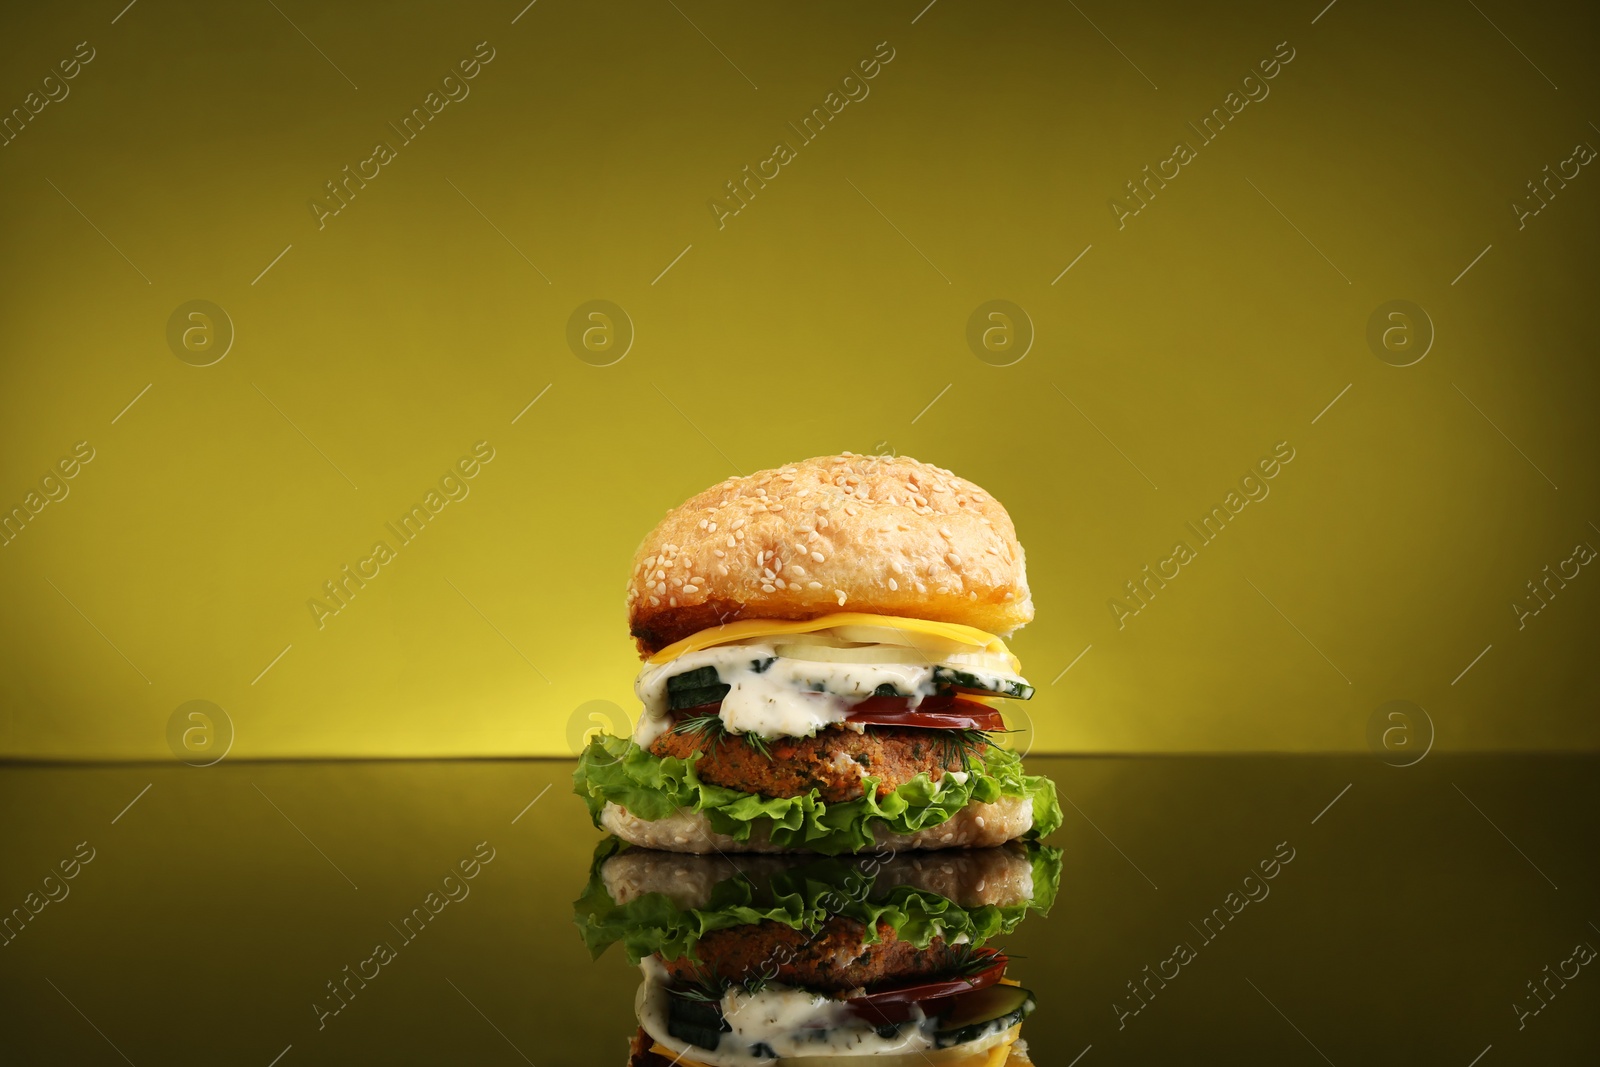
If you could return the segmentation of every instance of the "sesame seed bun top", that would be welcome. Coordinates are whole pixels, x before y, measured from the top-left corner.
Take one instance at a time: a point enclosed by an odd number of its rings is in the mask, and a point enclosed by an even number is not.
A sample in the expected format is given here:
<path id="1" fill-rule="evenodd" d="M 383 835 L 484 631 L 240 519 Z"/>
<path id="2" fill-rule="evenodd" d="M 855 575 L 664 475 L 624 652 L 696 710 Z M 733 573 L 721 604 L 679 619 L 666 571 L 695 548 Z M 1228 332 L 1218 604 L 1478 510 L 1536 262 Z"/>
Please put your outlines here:
<path id="1" fill-rule="evenodd" d="M 1032 620 L 1034 612 L 1026 577 L 1024 553 L 1005 507 L 979 487 L 946 470 L 905 457 L 862 456 L 846 452 L 726 480 L 670 511 L 637 549 L 626 595 L 631 631 L 645 657 L 702 629 L 740 619 L 806 620 L 846 610 L 966 624 L 1003 635 Z"/>

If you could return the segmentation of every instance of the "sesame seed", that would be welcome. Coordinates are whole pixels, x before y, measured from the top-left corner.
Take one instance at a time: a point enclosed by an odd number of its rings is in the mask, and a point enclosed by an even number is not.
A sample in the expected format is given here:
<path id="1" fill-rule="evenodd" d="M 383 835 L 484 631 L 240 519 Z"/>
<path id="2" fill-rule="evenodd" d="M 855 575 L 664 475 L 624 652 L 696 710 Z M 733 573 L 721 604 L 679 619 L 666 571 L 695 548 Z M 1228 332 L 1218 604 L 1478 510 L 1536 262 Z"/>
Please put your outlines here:
<path id="1" fill-rule="evenodd" d="M 726 554 L 722 549 L 714 549 L 713 552 L 715 557 L 720 558 L 725 558 Z"/>
<path id="2" fill-rule="evenodd" d="M 792 574 L 796 576 L 803 577 L 806 573 L 804 567 L 798 564 L 791 564 L 787 569 Z"/>
<path id="3" fill-rule="evenodd" d="M 961 564 L 961 559 L 958 553 L 952 552 L 948 554 L 947 558 L 950 564 L 955 567 L 959 567 Z"/>
<path id="4" fill-rule="evenodd" d="M 649 601 L 652 606 L 660 606 L 660 601 L 659 597 L 653 595 L 649 597 Z"/>
<path id="5" fill-rule="evenodd" d="M 846 603 L 847 597 L 843 590 L 835 589 L 834 592 L 837 598 L 838 605 L 842 606 Z"/>
<path id="6" fill-rule="evenodd" d="M 771 593 L 775 592 L 775 586 L 769 583 L 766 583 L 761 586 L 763 592 L 767 593 Z"/>
<path id="7" fill-rule="evenodd" d="M 738 518 L 733 521 L 730 527 L 733 530 L 737 530 L 744 525 L 746 520 L 743 518 Z"/>
<path id="8" fill-rule="evenodd" d="M 939 526 L 938 531 L 940 535 L 947 539 L 951 539 L 952 535 L 948 528 Z"/>
<path id="9" fill-rule="evenodd" d="M 897 591 L 899 587 L 897 582 L 895 579 L 891 578 L 887 581 L 891 591 Z"/>
<path id="10" fill-rule="evenodd" d="M 698 592 L 698 587 L 692 584 L 683 585 L 682 592 L 686 595 L 693 594 Z"/>
<path id="11" fill-rule="evenodd" d="M 904 574 L 904 566 L 897 560 L 890 562 L 890 568 L 893 573 L 898 574 Z"/>
<path id="12" fill-rule="evenodd" d="M 716 568 L 719 574 L 726 577 L 730 573 L 728 567 L 724 564 L 719 563 Z"/>
<path id="13" fill-rule="evenodd" d="M 822 583 L 815 581 L 811 581 L 807 583 L 807 589 L 819 589 L 823 588 Z"/>
<path id="14" fill-rule="evenodd" d="M 825 562 L 825 557 L 820 551 L 813 551 L 810 555 L 814 562 L 819 563 Z"/>
<path id="15" fill-rule="evenodd" d="M 713 521 L 708 523 L 708 532 L 712 533 L 716 532 L 717 527 L 717 523 Z"/>
<path id="16" fill-rule="evenodd" d="M 678 606 L 678 602 L 676 597 L 671 597 L 673 598 L 669 598 L 669 606 L 674 607 Z"/>
<path id="17" fill-rule="evenodd" d="M 661 582 L 656 585 L 655 590 L 659 594 L 666 594 L 666 582 Z"/>

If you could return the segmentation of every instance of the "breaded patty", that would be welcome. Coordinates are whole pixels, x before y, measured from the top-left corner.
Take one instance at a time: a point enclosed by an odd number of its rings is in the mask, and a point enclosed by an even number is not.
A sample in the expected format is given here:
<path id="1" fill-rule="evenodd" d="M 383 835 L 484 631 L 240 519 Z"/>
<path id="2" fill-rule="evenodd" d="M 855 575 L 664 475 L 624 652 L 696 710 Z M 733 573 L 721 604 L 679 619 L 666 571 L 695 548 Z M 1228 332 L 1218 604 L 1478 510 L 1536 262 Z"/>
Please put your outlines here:
<path id="1" fill-rule="evenodd" d="M 771 797 L 799 797 L 815 787 L 825 802 L 834 803 L 860 798 L 863 794 L 862 779 L 870 775 L 878 778 L 877 795 L 882 798 L 922 772 L 937 782 L 945 772 L 962 770 L 961 751 L 953 742 L 951 731 L 892 726 L 869 726 L 862 733 L 836 724 L 809 738 L 772 738 L 766 743 L 770 756 L 760 753 L 739 736 L 708 737 L 698 734 L 667 732 L 650 745 L 652 755 L 686 758 L 702 753 L 694 768 L 701 781 Z M 976 759 L 986 746 L 980 743 L 967 750 L 970 758 Z"/>
<path id="2" fill-rule="evenodd" d="M 866 926 L 858 920 L 833 916 L 813 935 L 770 921 L 712 931 L 699 939 L 695 949 L 700 961 L 685 958 L 664 962 L 672 977 L 689 981 L 722 980 L 740 984 L 756 979 L 833 993 L 943 975 L 959 962 L 956 950 L 936 938 L 923 951 L 898 938 L 888 923 L 878 924 L 878 941 L 865 945 Z"/>

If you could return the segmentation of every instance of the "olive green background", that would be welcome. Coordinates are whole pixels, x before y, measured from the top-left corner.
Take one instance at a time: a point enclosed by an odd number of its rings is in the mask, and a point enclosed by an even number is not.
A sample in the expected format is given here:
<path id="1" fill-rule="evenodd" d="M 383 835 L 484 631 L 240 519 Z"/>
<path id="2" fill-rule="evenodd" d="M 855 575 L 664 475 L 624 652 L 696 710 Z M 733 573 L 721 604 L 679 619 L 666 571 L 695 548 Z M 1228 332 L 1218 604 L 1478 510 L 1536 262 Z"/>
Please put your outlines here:
<path id="1" fill-rule="evenodd" d="M 168 757 L 168 719 L 190 699 L 225 708 L 239 757 L 567 754 L 585 729 L 626 715 L 636 663 L 622 612 L 630 552 L 665 509 L 721 478 L 820 453 L 895 451 L 955 469 L 1007 503 L 1026 546 L 1039 617 L 1013 643 L 1040 692 L 1030 709 L 1035 751 L 1365 751 L 1373 711 L 1395 699 L 1425 708 L 1441 750 L 1595 748 L 1597 578 L 1587 566 L 1520 630 L 1513 602 L 1583 541 L 1596 545 L 1595 239 L 1600 180 L 1587 165 L 1520 229 L 1511 203 L 1582 143 L 1597 144 L 1594 9 L 1562 4 L 977 4 L 455 3 L 209 5 L 114 1 L 9 7 L 0 19 L 0 108 L 20 107 L 82 40 L 95 56 L 0 154 L 0 507 L 10 510 L 81 440 L 96 456 L 0 553 L 0 754 L 29 758 Z M 481 440 L 495 451 L 469 488 L 320 630 L 307 604 Z M 1295 450 L 1270 487 L 1121 629 L 1108 604 L 1281 441 Z M 324 227 L 308 206 L 482 42 L 495 58 Z M 1282 43 L 1295 58 L 1120 230 L 1109 206 Z M 996 298 L 1024 308 L 1036 337 L 1021 362 L 995 367 L 967 347 L 968 317 Z M 237 334 L 224 359 L 194 367 L 168 347 L 168 317 L 191 299 L 223 307 Z M 1393 367 L 1368 347 L 1368 318 L 1396 298 L 1424 307 L 1435 335 L 1420 363 Z M 636 336 L 620 362 L 577 358 L 566 339 L 570 314 L 596 298 L 623 308 Z M 883 42 L 894 56 L 810 145 L 789 130 Z M 798 155 L 721 229 L 707 203 L 782 138 Z"/>

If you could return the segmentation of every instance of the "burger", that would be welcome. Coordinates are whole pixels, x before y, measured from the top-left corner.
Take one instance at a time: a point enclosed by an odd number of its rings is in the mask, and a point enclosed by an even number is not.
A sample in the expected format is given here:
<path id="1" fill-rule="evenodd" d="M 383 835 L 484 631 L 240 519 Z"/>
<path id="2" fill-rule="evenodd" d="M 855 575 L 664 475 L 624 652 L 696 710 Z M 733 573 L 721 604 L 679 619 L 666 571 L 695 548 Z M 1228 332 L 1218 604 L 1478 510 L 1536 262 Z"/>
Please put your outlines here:
<path id="1" fill-rule="evenodd" d="M 634 844 L 673 851 L 853 853 L 883 847 L 893 850 L 984 847 L 1046 835 L 1062 821 L 1052 783 L 1025 773 L 1015 751 L 993 743 L 1006 726 L 999 705 L 1034 695 L 1003 638 L 1034 617 L 1023 551 L 1006 510 L 985 490 L 943 469 L 910 459 L 844 453 L 723 481 L 669 512 L 637 549 L 627 593 L 630 628 L 644 663 L 634 685 L 643 708 L 631 739 L 597 734 L 581 754 L 574 782 L 596 825 Z"/>
<path id="2" fill-rule="evenodd" d="M 1019 1038 L 1021 1021 L 1036 1007 L 1034 995 L 1007 977 L 1008 956 L 987 942 L 1012 932 L 1030 910 L 1047 913 L 1059 887 L 1060 851 L 1034 843 L 940 853 L 875 853 L 844 857 L 687 855 L 635 848 L 610 837 L 597 849 L 588 887 L 575 906 L 577 922 L 593 956 L 617 942 L 644 974 L 635 1002 L 638 1027 L 631 1042 L 629 1067 L 735 1067 L 772 1062 L 820 1067 L 858 1060 L 880 1067 L 996 1067 L 1031 1063 Z"/>

